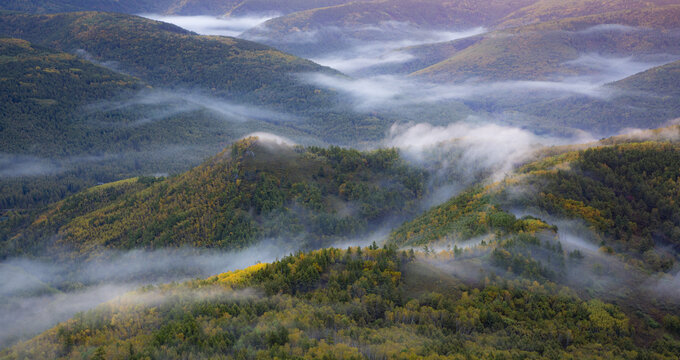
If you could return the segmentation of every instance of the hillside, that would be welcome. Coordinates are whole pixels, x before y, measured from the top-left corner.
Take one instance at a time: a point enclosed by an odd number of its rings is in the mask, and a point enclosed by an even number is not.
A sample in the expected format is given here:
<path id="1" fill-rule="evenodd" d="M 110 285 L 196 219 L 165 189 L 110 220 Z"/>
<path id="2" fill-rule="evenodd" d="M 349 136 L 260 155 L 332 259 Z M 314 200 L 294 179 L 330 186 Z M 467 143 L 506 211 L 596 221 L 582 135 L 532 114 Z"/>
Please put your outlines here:
<path id="1" fill-rule="evenodd" d="M 131 0 L 7 0 L 0 4 L 0 10 L 14 11 L 30 13 L 50 13 L 80 11 L 88 11 L 92 10 L 114 12 L 128 13 L 151 12 L 156 12 L 161 11 L 171 4 L 176 2 L 176 0 L 143 0 L 139 1 Z"/>
<path id="2" fill-rule="evenodd" d="M 135 76 L 157 89 L 175 91 L 179 97 L 186 97 L 185 93 L 207 97 L 214 97 L 247 107 L 255 105 L 263 108 L 260 117 L 271 123 L 308 134 L 318 140 L 330 143 L 351 144 L 380 138 L 388 125 L 374 117 L 355 113 L 340 101 L 335 92 L 318 88 L 300 81 L 299 74 L 316 73 L 341 76 L 338 72 L 260 44 L 235 38 L 215 36 L 198 36 L 173 25 L 130 15 L 89 12 L 38 16 L 20 15 L 0 15 L 0 34 L 22 38 L 35 43 L 66 52 L 77 52 L 90 59 Z M 219 103 L 209 107 L 218 112 L 223 111 Z"/>
<path id="3" fill-rule="evenodd" d="M 294 12 L 337 5 L 351 2 L 351 0 L 231 0 L 227 1 L 217 0 L 186 0 L 182 1 L 178 1 L 166 12 L 187 15 L 195 14 L 200 15 L 210 14 L 234 16 L 235 17 L 256 14 L 288 14 Z"/>
<path id="4" fill-rule="evenodd" d="M 115 12 L 132 14 L 151 13 L 188 15 L 246 15 L 268 13 L 285 14 L 315 8 L 329 6 L 347 2 L 349 0 L 302 0 L 272 1 L 250 0 L 123 0 L 8 0 L 0 4 L 0 10 L 16 11 L 39 14 L 80 11 L 96 11 Z"/>
<path id="5" fill-rule="evenodd" d="M 412 74 L 429 80 L 444 81 L 463 80 L 471 78 L 486 80 L 537 80 L 558 79 L 568 76 L 594 74 L 598 69 L 588 69 L 588 64 L 579 63 L 579 57 L 592 54 L 613 58 L 634 56 L 643 59 L 652 55 L 680 55 L 673 29 L 680 27 L 680 6 L 672 5 L 665 7 L 656 7 L 633 11 L 623 11 L 572 18 L 509 29 L 500 30 L 476 37 L 473 41 L 463 39 L 456 42 L 466 42 L 464 48 L 455 44 L 424 45 L 424 54 L 439 52 L 439 56 L 432 59 L 440 61 Z M 419 48 L 412 48 L 408 50 L 418 58 Z M 449 52 L 449 56 L 442 61 L 443 53 Z M 607 24 L 617 24 L 607 28 Z"/>
<path id="6" fill-rule="evenodd" d="M 263 115 L 249 119 L 240 119 L 237 114 L 226 116 L 215 112 L 210 106 L 220 106 L 206 97 L 193 99 L 186 93 L 182 98 L 176 94 L 150 89 L 148 84 L 138 78 L 125 75 L 68 53 L 52 50 L 20 39 L 0 38 L 0 84 L 0 165 L 0 209 L 33 209 L 100 182 L 108 182 L 127 177 L 160 173 L 173 173 L 185 171 L 223 148 L 225 144 L 253 131 L 269 129 L 294 136 L 300 132 L 267 123 Z M 225 103 L 225 112 L 231 104 Z"/>
<path id="7" fill-rule="evenodd" d="M 450 31 L 462 31 L 487 25 L 516 9 L 533 2 L 533 0 L 493 1 L 476 2 L 428 0 L 424 1 L 404 0 L 391 0 L 389 1 L 360 1 L 297 12 L 272 19 L 259 26 L 244 33 L 244 37 L 256 40 L 302 56 L 314 56 L 355 46 L 362 41 L 402 41 L 404 36 L 422 36 L 431 30 Z"/>
<path id="8" fill-rule="evenodd" d="M 45 357 L 59 359 L 88 357 L 95 358 L 143 357 L 171 359 L 228 356 L 247 358 L 393 358 L 402 359 L 427 357 L 452 359 L 520 356 L 524 358 L 601 359 L 652 357 L 658 359 L 677 358 L 677 317 L 667 316 L 661 329 L 645 328 L 615 305 L 596 300 L 583 300 L 568 290 L 552 284 L 517 280 L 482 285 L 448 273 L 446 262 L 393 250 L 372 248 L 329 249 L 293 255 L 271 264 L 259 264 L 249 268 L 183 284 L 144 288 L 103 305 L 0 353 L 6 359 Z"/>
<path id="9" fill-rule="evenodd" d="M 175 26 L 134 16 L 105 13 L 70 13 L 64 14 L 39 16 L 17 15 L 5 15 L 0 17 L 0 34 L 17 37 L 62 51 L 84 50 L 94 60 L 102 62 L 115 62 L 120 70 L 138 77 L 154 86 L 195 88 L 199 87 L 220 95 L 245 96 L 251 99 L 280 105 L 284 98 L 288 101 L 292 92 L 300 99 L 291 102 L 294 106 L 306 96 L 313 98 L 313 90 L 297 83 L 290 73 L 326 71 L 318 65 L 252 42 L 225 37 L 201 37 Z"/>
<path id="10" fill-rule="evenodd" d="M 680 90 L 677 85 L 680 78 L 680 61 L 676 61 L 662 66 L 656 67 L 615 82 L 610 85 L 623 91 L 634 91 L 653 94 L 662 97 L 677 96 L 680 94 Z"/>
<path id="11" fill-rule="evenodd" d="M 198 36 L 172 25 L 127 15 L 104 13 L 69 13 L 56 15 L 35 16 L 12 14 L 0 14 L 0 34 L 22 38 L 31 44 L 11 50 L 2 58 L 4 88 L 0 91 L 3 101 L 1 160 L 8 172 L 1 175 L 2 209 L 30 208 L 60 199 L 85 187 L 139 175 L 178 173 L 196 165 L 234 140 L 255 131 L 271 131 L 311 143 L 354 143 L 381 136 L 387 124 L 371 116 L 358 115 L 341 106 L 333 93 L 300 83 L 296 74 L 317 71 L 332 74 L 336 73 L 310 62 L 252 42 L 224 37 Z M 35 171 L 29 175 L 49 175 L 49 178 L 17 178 L 12 168 L 29 167 Z"/>
<path id="12" fill-rule="evenodd" d="M 576 17 L 620 11 L 638 12 L 649 7 L 671 5 L 677 4 L 677 2 L 670 0 L 613 0 L 609 1 L 589 0 L 571 0 L 567 1 L 553 0 L 538 0 L 527 6 L 517 10 L 509 14 L 499 21 L 497 27 L 506 28 L 536 23 Z"/>
<path id="13" fill-rule="evenodd" d="M 337 241 L 350 240 L 395 221 L 412 216 L 424 191 L 425 174 L 404 164 L 396 151 L 386 150 L 365 153 L 337 148 L 299 148 L 248 138 L 237 143 L 202 165 L 183 174 L 163 180 L 131 180 L 75 195 L 50 207 L 47 212 L 32 220 L 14 219 L 16 226 L 5 229 L 2 239 L 2 255 L 22 254 L 53 255 L 63 251 L 76 256 L 95 256 L 107 249 L 157 248 L 190 246 L 229 249 L 242 249 L 264 239 L 302 247 L 317 247 Z M 56 243 L 51 242 L 52 234 L 58 234 Z"/>
<path id="14" fill-rule="evenodd" d="M 554 119 L 558 122 L 578 128 L 605 134 L 619 131 L 626 128 L 655 128 L 667 124 L 680 116 L 680 96 L 677 85 L 680 80 L 680 73 L 677 68 L 680 64 L 678 61 L 653 68 L 612 83 L 608 84 L 603 88 L 611 94 L 610 98 L 601 99 L 589 97 L 575 96 L 570 98 L 536 102 L 528 105 L 514 107 L 519 111 L 548 119 Z"/>
<path id="15" fill-rule="evenodd" d="M 75 148 L 66 148 L 62 145 L 68 142 L 75 132 L 85 133 L 84 124 L 78 124 L 77 120 L 66 121 L 79 106 L 99 100 L 111 99 L 141 90 L 144 84 L 137 79 L 122 75 L 80 59 L 73 55 L 36 46 L 24 40 L 2 38 L 0 42 L 0 68 L 2 87 L 0 94 L 0 109 L 3 115 L 0 119 L 0 135 L 1 151 L 7 153 L 26 153 L 37 144 L 42 144 L 40 154 L 67 154 L 81 151 L 92 146 L 92 143 L 77 144 Z M 64 119 L 64 121 L 54 121 L 54 119 Z"/>
<path id="16" fill-rule="evenodd" d="M 677 143 L 678 127 L 672 127 L 649 135 L 650 140 L 659 135 L 673 142 L 638 142 L 646 140 L 644 134 L 629 138 L 625 137 L 610 139 L 586 150 L 565 152 L 524 165 L 516 175 L 500 183 L 471 189 L 398 228 L 390 237 L 391 242 L 403 246 L 456 242 L 487 235 L 531 231 L 549 228 L 548 224 L 537 222 L 531 217 L 518 219 L 514 214 L 532 214 L 562 223 L 568 220 L 583 221 L 590 230 L 593 241 L 608 245 L 612 251 L 620 252 L 637 264 L 642 264 L 656 271 L 670 271 L 677 259 L 680 229 L 679 209 L 673 200 L 676 196 L 680 151 Z"/>
<path id="17" fill-rule="evenodd" d="M 243 135 L 227 129 L 219 129 L 214 115 L 196 110 L 183 113 L 169 113 L 165 118 L 154 121 L 148 120 L 151 112 L 160 110 L 158 106 L 135 104 L 113 111 L 98 108 L 92 105 L 132 101 L 147 85 L 137 78 L 120 74 L 70 54 L 51 50 L 22 40 L 2 38 L 0 42 L 0 66 L 2 89 L 0 93 L 0 161 L 0 209 L 25 209 L 43 205 L 102 181 L 109 181 L 134 175 L 185 170 L 191 163 L 216 151 L 206 144 L 217 143 Z M 173 144 L 184 143 L 187 147 L 183 155 L 171 154 Z M 200 144 L 202 148 L 188 148 Z"/>

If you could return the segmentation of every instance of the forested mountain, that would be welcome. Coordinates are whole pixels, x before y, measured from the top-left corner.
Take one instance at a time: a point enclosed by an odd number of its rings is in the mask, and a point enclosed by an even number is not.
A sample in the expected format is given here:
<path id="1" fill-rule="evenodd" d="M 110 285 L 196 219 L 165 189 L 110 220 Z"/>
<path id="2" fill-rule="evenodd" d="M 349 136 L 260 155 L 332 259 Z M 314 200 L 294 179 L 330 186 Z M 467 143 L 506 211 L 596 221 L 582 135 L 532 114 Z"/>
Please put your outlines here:
<path id="1" fill-rule="evenodd" d="M 256 114 L 250 119 L 242 119 L 246 110 L 229 110 L 235 105 L 200 97 L 193 99 L 187 94 L 175 94 L 165 91 L 156 91 L 139 78 L 128 76 L 70 54 L 53 50 L 18 39 L 0 38 L 2 80 L 0 128 L 0 162 L 3 167 L 0 177 L 0 209 L 23 209 L 43 205 L 89 186 L 136 175 L 184 171 L 220 150 L 227 143 L 255 130 L 281 128 Z M 225 108 L 226 116 L 210 109 L 211 105 Z M 289 135 L 297 132 L 291 129 Z"/>
<path id="2" fill-rule="evenodd" d="M 173 25 L 128 15 L 90 12 L 40 16 L 20 15 L 3 15 L 0 19 L 0 33 L 19 38 L 66 52 L 83 51 L 95 61 L 116 63 L 120 71 L 139 77 L 153 86 L 202 88 L 214 94 L 240 96 L 274 105 L 282 106 L 283 100 L 290 100 L 291 93 L 298 101 L 288 101 L 292 109 L 300 102 L 317 97 L 312 88 L 297 83 L 291 73 L 322 71 L 331 72 L 309 61 L 285 54 L 265 46 L 239 39 L 223 37 L 201 37 Z"/>
<path id="3" fill-rule="evenodd" d="M 644 59 L 661 54 L 678 56 L 676 29 L 680 28 L 680 5 L 671 5 L 664 7 L 653 7 L 633 11 L 629 10 L 584 16 L 501 30 L 478 36 L 473 39 L 464 39 L 448 44 L 424 45 L 425 55 L 435 51 L 440 58 L 425 56 L 429 61 L 439 61 L 412 74 L 439 81 L 463 80 L 470 78 L 479 78 L 487 80 L 543 80 L 558 77 L 588 74 L 587 63 L 579 63 L 579 57 L 585 54 L 596 54 L 610 58 L 634 56 Z M 419 48 L 409 49 L 418 58 Z M 540 51 L 527 51 L 527 49 L 540 49 Z M 442 53 L 448 51 L 448 56 Z"/>
<path id="4" fill-rule="evenodd" d="M 311 72 L 338 74 L 331 70 L 262 45 L 234 38 L 198 36 L 175 26 L 128 15 L 104 13 L 67 13 L 69 14 L 37 16 L 6 14 L 0 16 L 0 34 L 19 37 L 32 43 L 3 40 L 3 86 L 1 90 L 3 114 L 1 119 L 3 163 L 7 164 L 7 173 L 2 174 L 2 208 L 29 208 L 55 200 L 86 186 L 132 176 L 183 171 L 218 151 L 231 141 L 254 131 L 275 131 L 287 136 L 307 138 L 309 143 L 345 143 L 376 137 L 388 124 L 377 124 L 374 117 L 354 114 L 338 105 L 333 93 L 299 82 L 296 74 Z M 14 180 L 17 174 L 12 168 L 33 165 L 35 175 L 49 175 L 49 179 Z M 182 155 L 173 154 L 181 147 Z"/>
<path id="5" fill-rule="evenodd" d="M 548 358 L 573 359 L 629 359 L 640 358 L 671 359 L 677 357 L 677 317 L 666 317 L 661 328 L 646 328 L 617 306 L 597 300 L 584 300 L 567 289 L 548 282 L 542 283 L 518 280 L 470 282 L 446 274 L 446 260 L 423 257 L 394 250 L 371 248 L 328 249 L 290 256 L 272 264 L 259 264 L 247 269 L 178 285 L 145 288 L 103 305 L 60 325 L 29 341 L 5 350 L 0 354 L 9 359 L 40 357 L 61 358 L 207 358 L 224 356 L 238 358 L 357 358 L 434 358 L 447 359 L 520 357 L 530 359 Z"/>
<path id="6" fill-rule="evenodd" d="M 592 232 L 592 238 L 614 251 L 630 256 L 633 263 L 642 263 L 656 271 L 671 270 L 678 256 L 677 248 L 680 237 L 680 213 L 675 202 L 680 155 L 677 142 L 679 129 L 675 126 L 652 133 L 639 134 L 641 140 L 660 136 L 668 140 L 641 142 L 635 137 L 622 137 L 605 140 L 585 150 L 575 151 L 557 150 L 561 154 L 549 156 L 523 166 L 516 175 L 499 183 L 471 189 L 441 205 L 432 209 L 413 221 L 404 224 L 391 235 L 391 242 L 400 245 L 419 245 L 456 240 L 465 240 L 497 232 L 501 234 L 548 228 L 548 224 L 536 221 L 533 217 L 517 219 L 514 214 L 531 214 L 552 219 L 583 221 Z"/>
<path id="7" fill-rule="evenodd" d="M 1 152 L 12 153 L 29 153 L 37 144 L 41 144 L 39 153 L 43 155 L 56 155 L 77 153 L 92 146 L 92 143 L 75 144 L 69 147 L 65 146 L 72 140 L 76 131 L 80 137 L 87 131 L 76 128 L 83 125 L 73 121 L 55 121 L 55 119 L 68 119 L 79 106 L 99 100 L 110 99 L 141 90 L 144 84 L 135 78 L 119 74 L 78 58 L 74 55 L 50 50 L 19 39 L 4 38 L 0 40 L 0 51 L 3 55 L 0 64 L 2 76 L 2 86 L 0 106 L 3 115 L 0 119 L 0 143 L 3 143 Z"/>
<path id="8" fill-rule="evenodd" d="M 252 0 L 145 0 L 141 1 L 127 0 L 9 0 L 0 4 L 0 10 L 6 10 L 40 14 L 77 11 L 100 11 L 126 13 L 130 14 L 149 13 L 175 14 L 186 15 L 203 15 L 207 14 L 222 15 L 276 14 L 282 14 L 314 8 L 330 6 L 348 2 L 350 0 L 298 0 L 274 1 Z"/>
<path id="9" fill-rule="evenodd" d="M 366 26 L 388 22 L 396 22 L 407 23 L 426 28 L 464 29 L 470 27 L 488 25 L 517 9 L 535 2 L 535 0 L 491 1 L 487 2 L 447 1 L 428 0 L 424 1 L 402 0 L 392 0 L 390 1 L 360 1 L 326 7 L 322 7 L 294 13 L 273 19 L 263 24 L 262 29 L 256 29 L 252 31 L 267 31 L 272 39 L 279 39 L 297 32 L 303 32 L 328 27 L 335 27 L 346 28 Z"/>
<path id="10" fill-rule="evenodd" d="M 674 62 L 656 67 L 612 83 L 607 84 L 604 89 L 609 96 L 605 98 L 597 98 L 581 96 L 543 101 L 516 107 L 516 109 L 536 116 L 557 119 L 561 122 L 582 129 L 587 129 L 601 133 L 608 133 L 627 128 L 654 128 L 665 125 L 680 117 L 680 94 L 676 85 L 680 79 L 678 70 L 679 62 Z"/>
<path id="11" fill-rule="evenodd" d="M 287 113 L 299 121 L 284 121 L 271 114 L 261 117 L 280 125 L 306 132 L 319 139 L 334 143 L 350 143 L 373 140 L 380 137 L 388 125 L 384 122 L 380 123 L 374 116 L 353 113 L 349 107 L 340 103 L 334 92 L 304 82 L 299 79 L 300 74 L 317 73 L 333 76 L 341 76 L 338 72 L 254 42 L 228 37 L 198 36 L 173 25 L 129 15 L 90 12 L 39 16 L 21 15 L 0 15 L 0 34 L 16 37 L 65 52 L 75 52 L 122 72 L 137 77 L 156 88 L 178 90 L 181 98 L 183 91 L 198 91 L 199 95 L 212 96 L 246 105 L 258 105 L 266 109 Z"/>
<path id="12" fill-rule="evenodd" d="M 426 173 L 406 165 L 395 150 L 382 150 L 366 153 L 338 148 L 298 148 L 249 137 L 237 143 L 202 165 L 186 173 L 165 180 L 135 179 L 97 187 L 59 202 L 36 218 L 13 217 L 4 222 L 2 253 L 4 257 L 18 254 L 53 255 L 63 251 L 80 256 L 95 256 L 107 249 L 159 248 L 188 246 L 228 249 L 242 249 L 264 239 L 294 243 L 301 247 L 316 247 L 336 241 L 349 240 L 379 229 L 384 224 L 413 216 L 425 191 Z M 59 233 L 56 243 L 49 235 Z"/>
<path id="13" fill-rule="evenodd" d="M 0 359 L 664 359 L 680 358 L 680 204 L 680 6 L 676 0 L 61 0 L 1 1 L 0 6 Z"/>
<path id="14" fill-rule="evenodd" d="M 620 11 L 637 12 L 650 7 L 678 4 L 672 0 L 615 0 L 609 1 L 587 0 L 572 0 L 568 1 L 550 0 L 539 0 L 508 15 L 496 26 L 503 27 L 511 27 L 554 20 Z"/>

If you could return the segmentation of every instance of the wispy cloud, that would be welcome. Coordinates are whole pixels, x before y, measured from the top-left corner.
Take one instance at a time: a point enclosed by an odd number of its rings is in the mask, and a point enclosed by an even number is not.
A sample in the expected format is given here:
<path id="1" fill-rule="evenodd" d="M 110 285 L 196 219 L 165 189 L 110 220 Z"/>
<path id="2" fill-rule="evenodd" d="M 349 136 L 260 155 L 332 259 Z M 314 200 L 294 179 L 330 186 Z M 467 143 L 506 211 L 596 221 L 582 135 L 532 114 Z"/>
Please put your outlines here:
<path id="1" fill-rule="evenodd" d="M 594 140 L 589 134 L 583 133 L 573 137 L 558 138 L 537 135 L 527 130 L 511 126 L 494 123 L 494 119 L 471 117 L 467 121 L 454 123 L 444 126 L 435 126 L 427 123 L 400 125 L 392 125 L 384 144 L 402 149 L 406 157 L 418 163 L 429 162 L 429 158 L 437 160 L 446 177 L 451 177 L 448 168 L 456 170 L 457 178 L 464 182 L 478 180 L 480 176 L 487 174 L 495 180 L 500 180 L 520 163 L 526 160 L 537 150 L 545 146 L 561 144 L 580 143 Z M 451 160 L 442 162 L 442 158 Z"/>
<path id="2" fill-rule="evenodd" d="M 245 31 L 255 27 L 275 17 L 275 14 L 261 15 L 255 15 L 235 17 L 196 16 L 172 16 L 156 14 L 142 14 L 139 16 L 159 21 L 170 23 L 202 35 L 217 35 L 234 37 L 238 37 Z"/>
<path id="3" fill-rule="evenodd" d="M 635 31 L 640 29 L 635 27 L 619 24 L 599 24 L 579 31 L 576 33 L 587 34 L 592 34 L 606 32 L 621 32 L 626 33 Z"/>
<path id="4" fill-rule="evenodd" d="M 447 31 L 422 29 L 406 23 L 388 22 L 376 26 L 342 31 L 342 29 L 337 30 L 349 38 L 345 40 L 347 47 L 340 50 L 312 57 L 312 60 L 320 64 L 334 68 L 342 72 L 352 75 L 380 65 L 403 63 L 415 58 L 413 54 L 403 48 L 424 44 L 451 41 L 481 34 L 487 31 L 482 26 L 463 31 Z M 367 33 L 376 33 L 369 37 Z M 372 37 L 376 40 L 366 39 Z"/>
<path id="5" fill-rule="evenodd" d="M 354 78 L 315 73 L 300 75 L 303 81 L 332 90 L 344 95 L 360 111 L 368 111 L 390 109 L 418 104 L 428 104 L 452 100 L 472 100 L 479 101 L 519 99 L 523 102 L 534 100 L 540 100 L 570 96 L 584 96 L 606 100 L 618 95 L 615 89 L 603 85 L 621 79 L 667 62 L 669 57 L 661 57 L 655 62 L 639 61 L 631 57 L 620 58 L 608 57 L 596 54 L 586 54 L 564 64 L 575 69 L 582 75 L 563 77 L 556 76 L 555 80 L 538 81 L 526 80 L 489 82 L 472 79 L 464 82 L 445 84 L 428 82 L 421 79 L 395 75 L 382 75 L 359 78 Z"/>
<path id="6" fill-rule="evenodd" d="M 143 90 L 130 98 L 122 101 L 113 101 L 98 102 L 87 106 L 85 110 L 90 112 L 99 111 L 107 112 L 143 106 L 150 107 L 146 112 L 142 109 L 134 113 L 139 117 L 125 125 L 135 127 L 166 119 L 179 114 L 200 111 L 206 111 L 219 116 L 226 121 L 239 122 L 246 122 L 254 120 L 268 122 L 287 122 L 297 120 L 294 116 L 270 110 L 254 105 L 239 103 L 205 95 L 197 91 L 179 90 L 166 90 L 155 89 L 151 90 Z"/>
<path id="7" fill-rule="evenodd" d="M 4 280 L 0 286 L 0 298 L 3 303 L 0 309 L 0 347 L 26 336 L 31 336 L 73 316 L 77 312 L 84 311 L 120 296 L 143 285 L 164 283 L 214 275 L 223 272 L 244 268 L 259 262 L 271 262 L 297 250 L 278 242 L 266 242 L 242 251 L 228 252 L 191 249 L 170 249 L 151 251 L 141 250 L 110 252 L 97 259 L 85 264 L 63 262 L 59 263 L 23 258 L 9 259 L 0 264 L 0 278 Z M 69 284 L 80 284 L 80 290 L 66 290 Z M 54 292 L 54 288 L 63 290 Z"/>
<path id="8" fill-rule="evenodd" d="M 23 177 L 49 175 L 61 172 L 63 168 L 58 162 L 43 158 L 32 156 L 24 155 L 6 154 L 0 153 L 0 179 L 5 178 Z"/>

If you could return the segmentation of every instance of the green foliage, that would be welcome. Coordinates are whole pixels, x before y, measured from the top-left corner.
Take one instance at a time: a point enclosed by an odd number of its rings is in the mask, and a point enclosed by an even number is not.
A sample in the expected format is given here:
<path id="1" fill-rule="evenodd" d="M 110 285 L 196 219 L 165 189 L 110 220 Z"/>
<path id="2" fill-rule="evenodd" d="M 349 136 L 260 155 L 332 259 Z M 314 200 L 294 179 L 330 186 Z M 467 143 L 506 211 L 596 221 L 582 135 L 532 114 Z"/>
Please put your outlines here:
<path id="1" fill-rule="evenodd" d="M 166 179 L 145 178 L 97 187 L 53 205 L 43 214 L 31 221 L 13 221 L 4 228 L 2 252 L 5 256 L 20 253 L 39 254 L 48 246 L 56 252 L 62 245 L 75 251 L 77 255 L 94 254 L 105 249 L 151 248 L 190 246 L 232 249 L 245 247 L 260 239 L 293 239 L 301 246 L 316 246 L 340 239 L 350 239 L 390 220 L 412 217 L 417 209 L 417 204 L 424 194 L 426 177 L 424 173 L 405 164 L 396 150 L 379 150 L 365 153 L 336 147 L 291 148 L 250 138 L 238 142 L 202 165 L 184 174 Z M 54 232 L 60 234 L 57 243 L 50 243 L 49 239 Z"/>
<path id="2" fill-rule="evenodd" d="M 95 60 L 103 63 L 114 62 L 120 70 L 134 75 L 154 87 L 199 91 L 210 96 L 259 105 L 300 116 L 303 120 L 296 124 L 281 124 L 274 118 L 271 123 L 308 131 L 325 140 L 331 137 L 337 142 L 347 143 L 355 141 L 358 135 L 367 140 L 381 137 L 387 124 L 381 121 L 379 128 L 374 128 L 370 117 L 356 114 L 341 106 L 335 93 L 318 89 L 299 80 L 298 74 L 316 72 L 341 76 L 337 72 L 314 63 L 276 50 L 270 47 L 241 39 L 213 36 L 200 36 L 173 25 L 124 14 L 81 12 L 39 16 L 8 14 L 0 16 L 0 35 L 17 37 L 62 51 L 84 50 Z"/>
<path id="3" fill-rule="evenodd" d="M 514 281 L 480 287 L 466 285 L 452 278 L 446 280 L 423 274 L 420 268 L 427 265 L 391 248 L 383 249 L 327 249 L 289 256 L 277 262 L 178 285 L 145 288 L 76 317 L 30 340 L 0 352 L 0 358 L 9 359 L 39 356 L 53 358 L 80 358 L 84 356 L 103 356 L 107 358 L 284 358 L 309 359 L 420 358 L 459 359 L 476 358 L 633 359 L 644 354 L 659 359 L 677 358 L 679 349 L 671 338 L 660 340 L 645 349 L 635 344 L 628 317 L 614 305 L 595 300 L 583 301 L 573 296 L 554 294 L 550 288 L 526 282 Z M 412 291 L 413 283 L 435 289 L 426 292 Z"/>
<path id="4" fill-rule="evenodd" d="M 638 254 L 648 265 L 657 270 L 670 270 L 675 259 L 667 254 L 656 252 L 656 247 L 680 246 L 680 210 L 676 200 L 678 186 L 676 182 L 680 176 L 680 150 L 675 143 L 646 143 L 618 145 L 590 149 L 579 153 L 577 160 L 571 162 L 571 169 L 543 172 L 528 180 L 529 186 L 540 186 L 539 194 L 535 200 L 542 209 L 555 215 L 582 218 L 625 250 Z"/>
<path id="5" fill-rule="evenodd" d="M 544 229 L 555 229 L 539 220 L 531 218 L 518 219 L 513 215 L 503 210 L 498 206 L 491 189 L 478 186 L 459 194 L 443 204 L 429 210 L 412 221 L 403 224 L 391 233 L 390 242 L 400 246 L 429 244 L 447 240 L 465 240 L 495 232 L 501 235 L 520 232 L 532 233 Z"/>

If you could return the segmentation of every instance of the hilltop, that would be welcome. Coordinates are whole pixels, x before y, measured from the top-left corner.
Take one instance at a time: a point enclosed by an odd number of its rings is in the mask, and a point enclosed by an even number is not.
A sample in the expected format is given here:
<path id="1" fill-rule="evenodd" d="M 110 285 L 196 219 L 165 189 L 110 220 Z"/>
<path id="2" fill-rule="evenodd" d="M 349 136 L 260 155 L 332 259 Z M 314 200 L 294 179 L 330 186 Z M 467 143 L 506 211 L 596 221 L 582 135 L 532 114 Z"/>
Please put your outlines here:
<path id="1" fill-rule="evenodd" d="M 322 246 L 337 241 L 350 240 L 395 221 L 413 216 L 424 193 L 426 175 L 421 171 L 406 165 L 395 150 L 382 150 L 366 153 L 334 147 L 328 149 L 294 147 L 262 139 L 250 138 L 240 141 L 203 164 L 185 173 L 166 179 L 134 179 L 92 189 L 58 202 L 37 218 L 12 220 L 16 227 L 7 229 L 3 235 L 2 254 L 56 254 L 63 251 L 74 256 L 95 256 L 107 249 L 159 248 L 188 246 L 227 249 L 242 249 L 266 238 L 301 248 Z M 58 241 L 52 242 L 49 235 L 57 233 Z"/>

